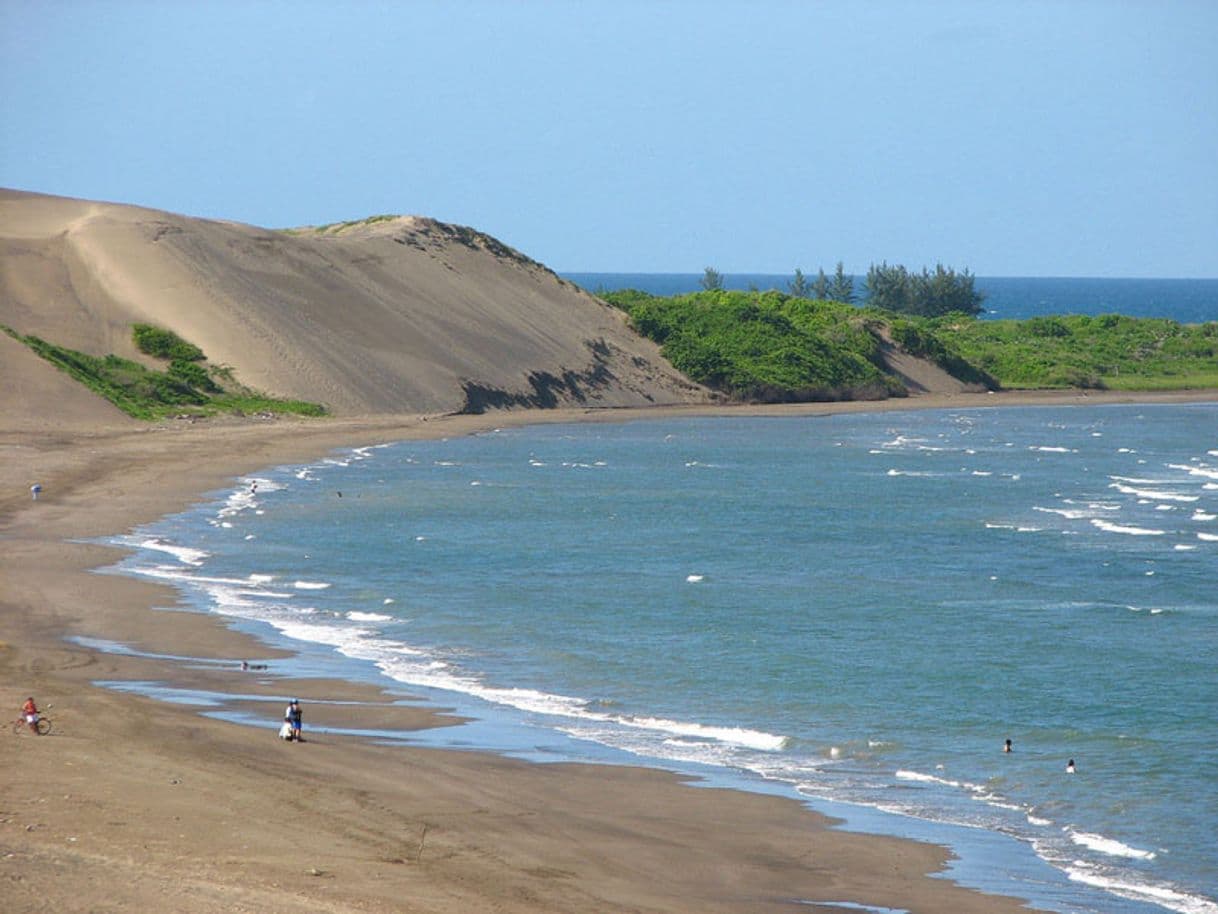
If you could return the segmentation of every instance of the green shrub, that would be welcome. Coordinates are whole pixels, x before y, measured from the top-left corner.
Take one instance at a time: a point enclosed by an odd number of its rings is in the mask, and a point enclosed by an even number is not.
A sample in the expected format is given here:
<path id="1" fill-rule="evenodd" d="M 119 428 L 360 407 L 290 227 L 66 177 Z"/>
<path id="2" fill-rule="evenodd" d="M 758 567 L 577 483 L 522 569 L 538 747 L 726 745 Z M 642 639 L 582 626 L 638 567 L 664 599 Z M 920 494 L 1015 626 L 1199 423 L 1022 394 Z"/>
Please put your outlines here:
<path id="1" fill-rule="evenodd" d="M 33 351 L 135 418 L 158 419 L 184 411 L 205 415 L 223 412 L 242 414 L 259 413 L 286 413 L 310 416 L 325 415 L 324 406 L 302 401 L 276 399 L 242 388 L 231 381 L 231 369 L 214 369 L 216 375 L 226 378 L 232 389 L 223 389 L 193 356 L 172 359 L 166 372 L 151 370 L 138 363 L 115 355 L 93 356 L 53 344 L 34 336 L 23 336 L 7 327 L 3 327 L 9 335 L 30 347 Z M 198 349 L 170 334 L 181 345 L 174 348 L 189 355 Z"/>
<path id="2" fill-rule="evenodd" d="M 195 362 L 204 360 L 205 356 L 200 348 L 184 340 L 172 331 L 147 324 L 134 324 L 133 329 L 133 339 L 138 349 L 146 354 L 163 359 Z"/>

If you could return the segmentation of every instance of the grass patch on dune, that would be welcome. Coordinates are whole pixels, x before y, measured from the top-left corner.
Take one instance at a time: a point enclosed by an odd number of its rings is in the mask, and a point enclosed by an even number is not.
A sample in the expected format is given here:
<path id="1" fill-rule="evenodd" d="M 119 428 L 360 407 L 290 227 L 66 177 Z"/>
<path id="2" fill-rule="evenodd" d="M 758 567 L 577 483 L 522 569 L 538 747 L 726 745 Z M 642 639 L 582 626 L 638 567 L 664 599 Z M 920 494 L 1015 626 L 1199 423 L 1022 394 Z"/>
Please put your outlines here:
<path id="1" fill-rule="evenodd" d="M 1213 387 L 1218 378 L 1218 321 L 1192 325 L 1161 318 L 1136 318 L 1113 314 L 1093 316 L 1079 315 L 1044 316 L 1024 320 L 964 321 L 941 319 L 931 322 L 932 331 L 951 339 L 962 356 L 997 377 L 1004 386 L 1028 388 L 1093 388 L 1123 390 L 1165 390 Z"/>
<path id="2" fill-rule="evenodd" d="M 344 221 L 315 226 L 282 229 L 282 233 L 294 235 L 317 234 L 337 234 L 351 228 L 391 221 L 401 218 L 398 214 L 380 214 L 361 219 Z"/>
<path id="3" fill-rule="evenodd" d="M 659 297 L 635 290 L 601 293 L 604 299 L 627 312 L 635 330 L 661 345 L 663 355 L 679 370 L 696 381 L 744 402 L 800 402 L 826 400 L 876 399 L 906 394 L 903 384 L 885 368 L 882 331 L 895 321 L 883 312 L 834 301 L 812 300 L 775 291 L 759 292 L 713 290 L 671 297 Z M 966 380 L 973 381 L 979 374 L 966 365 L 947 344 L 929 337 L 920 341 L 925 356 L 955 374 L 968 367 Z"/>
<path id="4" fill-rule="evenodd" d="M 218 366 L 207 366 L 202 351 L 169 331 L 147 325 L 136 325 L 132 332 L 137 346 L 142 351 L 167 360 L 166 370 L 158 371 L 116 355 L 94 356 L 64 347 L 32 335 L 23 335 L 1 324 L 0 329 L 132 417 L 145 420 L 155 420 L 175 416 L 205 416 L 219 414 L 249 415 L 254 414 L 324 416 L 327 410 L 320 404 L 270 397 L 239 384 L 233 379 L 231 371 Z"/>

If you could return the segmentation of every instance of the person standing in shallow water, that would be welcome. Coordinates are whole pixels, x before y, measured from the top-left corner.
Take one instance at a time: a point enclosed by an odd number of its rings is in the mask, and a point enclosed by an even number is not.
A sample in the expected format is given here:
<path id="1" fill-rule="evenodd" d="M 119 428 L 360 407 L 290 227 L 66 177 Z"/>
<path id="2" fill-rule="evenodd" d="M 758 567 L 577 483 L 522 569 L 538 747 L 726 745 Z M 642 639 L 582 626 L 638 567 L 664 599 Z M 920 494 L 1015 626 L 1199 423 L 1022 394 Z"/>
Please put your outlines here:
<path id="1" fill-rule="evenodd" d="M 295 741 L 303 741 L 302 732 L 302 712 L 298 699 L 293 698 L 285 711 L 285 720 L 291 725 L 292 733 L 292 739 Z"/>
<path id="2" fill-rule="evenodd" d="M 1010 738 L 1006 738 L 1004 745 L 1004 753 L 1008 753 L 1012 752 L 1012 741 Z"/>

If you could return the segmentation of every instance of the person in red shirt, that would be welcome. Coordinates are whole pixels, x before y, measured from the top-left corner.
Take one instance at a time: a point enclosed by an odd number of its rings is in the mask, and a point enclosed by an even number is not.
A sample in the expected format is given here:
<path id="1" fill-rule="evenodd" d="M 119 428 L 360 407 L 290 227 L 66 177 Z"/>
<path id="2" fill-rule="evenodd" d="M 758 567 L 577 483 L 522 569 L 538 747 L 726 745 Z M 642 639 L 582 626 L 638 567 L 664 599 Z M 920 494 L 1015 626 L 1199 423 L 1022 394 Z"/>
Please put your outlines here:
<path id="1" fill-rule="evenodd" d="M 39 718 L 39 712 L 33 698 L 29 697 L 24 704 L 22 710 L 25 720 L 31 731 L 37 734 L 38 730 L 37 726 Z"/>

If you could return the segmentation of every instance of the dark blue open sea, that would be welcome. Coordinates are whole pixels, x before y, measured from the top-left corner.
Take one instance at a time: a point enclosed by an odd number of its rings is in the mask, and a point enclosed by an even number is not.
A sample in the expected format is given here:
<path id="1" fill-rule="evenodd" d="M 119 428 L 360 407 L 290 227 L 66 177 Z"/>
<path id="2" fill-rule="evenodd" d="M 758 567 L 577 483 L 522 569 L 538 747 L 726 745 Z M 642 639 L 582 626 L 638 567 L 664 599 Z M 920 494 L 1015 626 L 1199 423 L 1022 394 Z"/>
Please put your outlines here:
<path id="1" fill-rule="evenodd" d="M 194 606 L 297 651 L 296 670 L 381 682 L 472 718 L 465 726 L 399 737 L 407 742 L 492 749 L 534 759 L 650 764 L 696 773 L 711 783 L 798 797 L 857 828 L 949 843 L 961 857 L 950 874 L 969 885 L 1025 897 L 1052 911 L 1121 914 L 1218 912 L 1218 404 L 1158 406 L 1014 407 L 790 418 L 730 417 L 520 428 L 456 439 L 356 449 L 312 465 L 267 470 L 183 514 L 165 519 L 120 540 L 136 549 L 121 570 L 174 582 Z"/>
<path id="2" fill-rule="evenodd" d="M 1136 317 L 1168 318 L 1184 323 L 1199 323 L 1218 320 L 1218 279 L 1116 279 L 1028 277 L 977 277 L 975 288 L 984 293 L 985 317 L 996 319 L 1020 319 L 1053 314 L 1079 314 L 1092 315 L 1115 313 Z M 666 296 L 698 291 L 703 274 L 653 273 L 584 273 L 569 272 L 560 275 L 590 291 L 631 288 Z M 730 289 L 775 289 L 787 291 L 792 274 L 724 274 L 724 286 Z M 854 277 L 856 296 L 863 297 L 863 277 Z"/>

